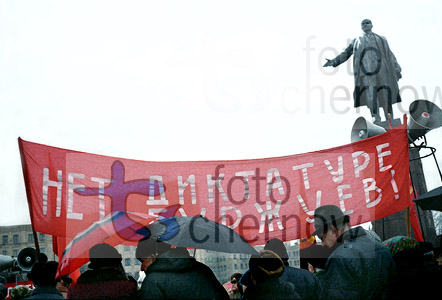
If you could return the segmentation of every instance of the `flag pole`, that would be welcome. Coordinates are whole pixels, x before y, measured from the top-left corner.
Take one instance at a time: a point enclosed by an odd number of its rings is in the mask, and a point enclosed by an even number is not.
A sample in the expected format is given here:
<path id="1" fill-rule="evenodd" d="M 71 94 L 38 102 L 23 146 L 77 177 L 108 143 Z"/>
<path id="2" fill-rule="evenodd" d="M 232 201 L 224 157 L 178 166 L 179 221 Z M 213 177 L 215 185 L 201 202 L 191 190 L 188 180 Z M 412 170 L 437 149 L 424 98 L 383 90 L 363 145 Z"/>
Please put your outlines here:
<path id="1" fill-rule="evenodd" d="M 22 143 L 23 141 L 19 136 L 18 141 L 19 149 L 21 160 L 23 174 L 26 192 L 28 205 L 30 216 L 31 222 L 31 226 L 33 234 L 34 242 L 37 254 L 38 260 L 40 263 L 41 259 L 41 255 L 38 238 L 37 233 L 35 230 L 34 225 L 32 209 L 32 202 L 30 184 L 29 186 L 27 167 L 24 153 L 23 149 L 23 145 Z"/>

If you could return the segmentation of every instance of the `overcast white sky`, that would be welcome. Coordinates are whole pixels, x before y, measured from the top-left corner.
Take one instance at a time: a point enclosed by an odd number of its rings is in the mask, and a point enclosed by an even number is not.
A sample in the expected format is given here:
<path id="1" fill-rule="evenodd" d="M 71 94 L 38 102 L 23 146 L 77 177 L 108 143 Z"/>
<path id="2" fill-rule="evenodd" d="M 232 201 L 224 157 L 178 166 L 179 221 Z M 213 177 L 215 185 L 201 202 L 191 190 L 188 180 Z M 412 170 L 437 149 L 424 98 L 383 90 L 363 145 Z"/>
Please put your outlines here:
<path id="1" fill-rule="evenodd" d="M 441 76 L 442 58 L 442 21 L 439 15 L 442 8 L 441 1 L 314 1 L 93 1 L 0 1 L 0 226 L 30 223 L 17 142 L 19 136 L 26 140 L 58 147 L 100 154 L 153 161 L 246 159 L 280 156 L 319 150 L 350 143 L 350 131 L 357 116 L 371 117 L 366 106 L 357 111 L 352 107 L 353 76 L 349 73 L 350 61 L 336 69 L 321 67 L 326 58 L 332 58 L 346 47 L 349 40 L 361 34 L 360 21 L 369 17 L 373 22 L 373 31 L 386 37 L 403 70 L 399 86 L 403 88 L 401 105 L 394 105 L 396 118 L 408 112 L 409 103 L 417 99 L 427 99 L 442 108 Z M 432 157 L 423 160 L 429 190 L 441 184 Z M 442 167 L 442 127 L 427 133 L 428 144 L 438 148 L 437 159 Z"/>

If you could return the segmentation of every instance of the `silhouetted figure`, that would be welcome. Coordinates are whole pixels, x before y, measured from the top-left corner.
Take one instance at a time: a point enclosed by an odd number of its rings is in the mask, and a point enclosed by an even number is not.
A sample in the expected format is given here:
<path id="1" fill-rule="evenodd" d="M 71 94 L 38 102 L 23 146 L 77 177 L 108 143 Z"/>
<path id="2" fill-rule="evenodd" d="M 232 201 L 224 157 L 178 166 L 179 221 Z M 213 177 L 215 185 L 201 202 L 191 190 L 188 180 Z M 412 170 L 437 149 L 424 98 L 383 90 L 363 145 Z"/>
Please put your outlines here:
<path id="1" fill-rule="evenodd" d="M 32 291 L 31 296 L 32 297 L 26 298 L 30 300 L 37 299 L 66 299 L 56 288 L 56 278 L 55 278 L 58 266 L 58 263 L 54 261 L 50 261 L 46 262 L 38 262 L 33 266 L 28 278 L 31 279 L 35 287 Z"/>
<path id="2" fill-rule="evenodd" d="M 296 292 L 300 295 L 302 299 L 310 299 L 314 300 L 318 299 L 319 293 L 319 281 L 313 274 L 308 271 L 298 268 L 290 267 L 288 261 L 289 257 L 285 246 L 281 240 L 275 238 L 270 240 L 265 244 L 264 250 L 270 250 L 274 252 L 281 258 L 283 262 L 285 267 L 281 279 L 290 282 L 294 285 Z"/>
<path id="3" fill-rule="evenodd" d="M 90 249 L 89 254 L 90 264 L 87 266 L 91 269 L 80 275 L 76 284 L 69 286 L 67 299 L 132 299 L 136 297 L 137 287 L 136 281 L 132 280 L 127 277 L 121 264 L 122 258 L 121 254 L 113 247 L 107 244 L 104 243 L 96 245 Z"/>
<path id="4" fill-rule="evenodd" d="M 228 293 L 214 275 L 210 268 L 191 257 L 186 248 L 173 248 L 169 245 L 152 239 L 143 239 L 138 244 L 136 251 L 136 257 L 141 263 L 141 270 L 145 272 L 146 276 L 142 284 L 139 296 L 139 299 L 229 299 Z"/>
<path id="5" fill-rule="evenodd" d="M 252 282 L 244 291 L 244 299 L 250 300 L 257 299 L 269 300 L 276 299 L 301 299 L 301 296 L 297 293 L 293 284 L 287 281 L 280 279 L 283 273 L 285 268 L 283 261 L 277 254 L 269 250 L 262 250 L 259 255 L 252 255 L 249 261 L 250 278 Z"/>
<path id="6" fill-rule="evenodd" d="M 7 290 L 6 286 L 2 283 L 0 283 L 0 300 L 4 300 L 6 298 L 7 294 Z"/>
<path id="7" fill-rule="evenodd" d="M 418 242 L 412 238 L 404 236 L 396 236 L 384 242 L 392 254 L 396 265 L 398 277 L 392 299 L 411 299 L 415 298 L 422 299 L 430 299 L 439 293 L 439 285 L 442 281 L 441 267 L 437 266 L 431 255 L 432 249 L 432 244 L 425 242 Z"/>

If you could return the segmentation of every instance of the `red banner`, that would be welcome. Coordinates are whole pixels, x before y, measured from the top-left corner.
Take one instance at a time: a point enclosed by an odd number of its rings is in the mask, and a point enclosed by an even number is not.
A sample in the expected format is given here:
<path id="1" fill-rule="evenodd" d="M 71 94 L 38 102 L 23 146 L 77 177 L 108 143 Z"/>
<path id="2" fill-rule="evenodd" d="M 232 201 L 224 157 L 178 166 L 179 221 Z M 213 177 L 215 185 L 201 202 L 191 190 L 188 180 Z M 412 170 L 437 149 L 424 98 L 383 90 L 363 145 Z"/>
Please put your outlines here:
<path id="1" fill-rule="evenodd" d="M 228 161 L 201 161 L 151 162 L 104 156 L 53 147 L 26 141 L 19 138 L 19 142 L 31 216 L 36 231 L 57 236 L 73 237 L 93 223 L 117 211 L 122 211 L 158 215 L 166 206 L 180 205 L 177 215 L 201 215 L 231 227 L 252 244 L 264 244 L 268 238 L 278 237 L 286 241 L 310 236 L 313 229 L 313 213 L 316 207 L 326 204 L 336 204 L 350 216 L 352 225 L 368 222 L 396 213 L 410 205 L 408 143 L 406 126 L 400 126 L 383 134 L 354 143 L 326 150 L 290 156 L 260 159 Z"/>

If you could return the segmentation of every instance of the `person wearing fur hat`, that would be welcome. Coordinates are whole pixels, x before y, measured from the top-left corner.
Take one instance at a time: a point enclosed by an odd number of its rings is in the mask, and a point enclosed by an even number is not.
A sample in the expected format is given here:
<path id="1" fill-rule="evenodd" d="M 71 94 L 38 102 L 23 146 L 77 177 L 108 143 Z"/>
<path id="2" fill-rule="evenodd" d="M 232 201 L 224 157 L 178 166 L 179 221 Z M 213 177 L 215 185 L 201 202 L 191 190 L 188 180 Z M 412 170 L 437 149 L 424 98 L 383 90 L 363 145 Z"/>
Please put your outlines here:
<path id="1" fill-rule="evenodd" d="M 360 226 L 353 228 L 350 227 L 350 217 L 344 214 L 340 208 L 334 205 L 324 205 L 317 208 L 314 213 L 314 222 L 315 230 L 313 234 L 320 238 L 324 247 L 335 247 L 335 249 L 328 258 L 325 264 L 323 271 L 317 273 L 321 286 L 321 299 L 386 299 L 392 293 L 391 284 L 395 281 L 396 271 L 393 259 L 387 248 L 373 238 L 368 236 L 365 230 Z"/>
<path id="2" fill-rule="evenodd" d="M 301 299 L 301 296 L 297 293 L 293 284 L 289 282 L 285 281 L 280 278 L 284 271 L 285 266 L 281 258 L 275 253 L 269 250 L 262 250 L 259 255 L 252 255 L 249 261 L 249 269 L 253 286 L 248 286 L 244 293 L 244 299 L 250 300 L 257 299 Z"/>
<path id="3" fill-rule="evenodd" d="M 310 272 L 306 270 L 298 268 L 290 267 L 288 261 L 289 257 L 285 245 L 280 239 L 275 238 L 268 240 L 263 250 L 270 250 L 277 254 L 282 260 L 284 264 L 284 269 L 283 273 L 280 278 L 285 281 L 289 282 L 293 284 L 297 293 L 301 296 L 302 299 L 309 299 L 314 300 L 318 299 L 319 286 L 319 282 L 316 276 L 315 276 Z"/>

